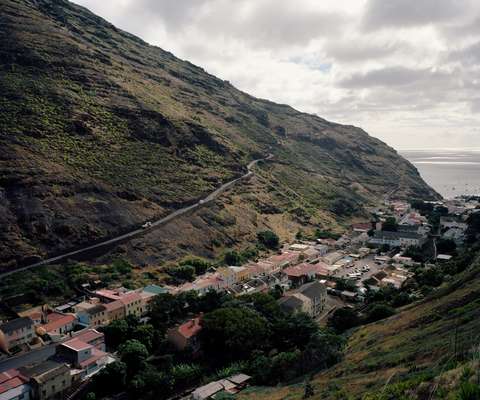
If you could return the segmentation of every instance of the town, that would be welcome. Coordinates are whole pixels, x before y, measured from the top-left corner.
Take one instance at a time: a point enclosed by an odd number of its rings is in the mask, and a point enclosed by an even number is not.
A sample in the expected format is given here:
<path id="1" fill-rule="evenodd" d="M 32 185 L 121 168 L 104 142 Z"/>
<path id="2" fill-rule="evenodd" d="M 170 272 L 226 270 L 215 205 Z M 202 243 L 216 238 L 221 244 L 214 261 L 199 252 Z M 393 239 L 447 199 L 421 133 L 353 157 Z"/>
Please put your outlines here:
<path id="1" fill-rule="evenodd" d="M 362 311 L 367 298 L 376 292 L 391 288 L 400 291 L 414 278 L 416 269 L 422 264 L 422 273 L 438 264 L 449 262 L 455 254 L 455 249 L 462 246 L 468 226 L 467 219 L 480 208 L 478 198 L 464 197 L 436 202 L 386 200 L 382 206 L 370 209 L 371 218 L 354 224 L 340 236 L 318 230 L 315 237 L 300 237 L 293 243 L 285 243 L 264 257 L 238 265 L 211 266 L 193 280 L 178 285 L 153 283 L 140 288 L 106 287 L 96 280 L 82 283 L 80 295 L 65 304 L 42 304 L 30 308 L 12 311 L 16 316 L 0 323 L 0 400 L 74 398 L 85 393 L 92 378 L 118 358 L 117 352 L 111 350 L 106 343 L 104 329 L 116 321 L 133 318 L 140 324 L 149 322 L 151 305 L 157 297 L 167 294 L 175 296 L 192 292 L 201 297 L 213 292 L 229 294 L 232 298 L 259 293 L 276 293 L 277 303 L 286 314 L 306 313 L 321 326 L 326 326 L 336 310 L 347 308 Z M 202 312 L 166 329 L 166 340 L 179 352 L 189 351 L 195 353 L 202 350 L 197 337 L 202 329 Z M 198 400 L 210 399 L 222 392 L 234 394 L 244 389 L 252 378 L 248 374 L 239 372 L 188 390 L 183 397 Z M 422 291 L 417 288 L 408 293 L 413 298 L 422 298 Z"/>

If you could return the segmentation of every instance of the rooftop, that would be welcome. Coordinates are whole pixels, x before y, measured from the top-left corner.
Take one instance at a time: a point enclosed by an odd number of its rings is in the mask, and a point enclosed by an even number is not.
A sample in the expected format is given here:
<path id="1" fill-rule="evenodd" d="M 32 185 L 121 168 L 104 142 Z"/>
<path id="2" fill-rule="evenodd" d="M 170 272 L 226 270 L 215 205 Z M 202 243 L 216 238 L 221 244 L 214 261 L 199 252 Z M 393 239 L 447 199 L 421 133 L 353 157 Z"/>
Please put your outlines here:
<path id="1" fill-rule="evenodd" d="M 80 351 L 92 348 L 92 345 L 89 344 L 76 337 L 76 338 L 71 339 L 61 344 L 75 351 Z"/>
<path id="2" fill-rule="evenodd" d="M 0 330 L 6 334 L 9 334 L 17 330 L 24 328 L 29 328 L 33 326 L 34 324 L 31 318 L 27 317 L 21 317 L 7 322 L 0 325 Z"/>
<path id="3" fill-rule="evenodd" d="M 196 318 L 190 320 L 180 325 L 177 329 L 180 334 L 187 339 L 192 337 L 199 333 L 202 328 L 200 324 L 200 317 L 196 317 Z"/>
<path id="4" fill-rule="evenodd" d="M 59 328 L 72 323 L 77 319 L 74 315 L 70 314 L 51 313 L 47 315 L 47 323 L 40 326 L 47 332 L 53 331 Z"/>
<path id="5" fill-rule="evenodd" d="M 152 293 L 156 295 L 161 294 L 168 293 L 168 289 L 165 288 L 154 284 L 150 284 L 152 285 L 145 286 L 143 289 L 144 292 Z"/>

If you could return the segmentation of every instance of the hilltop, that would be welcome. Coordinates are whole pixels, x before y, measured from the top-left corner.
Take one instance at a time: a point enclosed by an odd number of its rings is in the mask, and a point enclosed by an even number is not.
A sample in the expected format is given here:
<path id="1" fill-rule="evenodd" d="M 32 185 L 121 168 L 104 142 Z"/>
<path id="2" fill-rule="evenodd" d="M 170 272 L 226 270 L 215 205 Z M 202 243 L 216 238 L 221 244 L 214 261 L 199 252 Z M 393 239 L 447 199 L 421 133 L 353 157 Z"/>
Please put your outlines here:
<path id="1" fill-rule="evenodd" d="M 269 153 L 274 154 L 274 162 L 260 166 L 255 178 L 224 196 L 192 217 L 186 217 L 120 249 L 131 259 L 140 262 L 175 258 L 191 252 L 212 258 L 226 246 L 238 246 L 254 238 L 257 230 L 266 227 L 274 229 L 284 238 L 291 238 L 303 227 L 339 228 L 387 193 L 422 198 L 437 198 L 437 194 L 425 184 L 414 167 L 389 147 L 357 127 L 340 125 L 289 107 L 252 97 L 200 68 L 117 28 L 84 8 L 64 0 L 0 0 L 0 147 L 0 225 L 0 264 L 5 270 L 118 233 L 202 198 L 222 183 L 241 175 L 249 161 Z"/>

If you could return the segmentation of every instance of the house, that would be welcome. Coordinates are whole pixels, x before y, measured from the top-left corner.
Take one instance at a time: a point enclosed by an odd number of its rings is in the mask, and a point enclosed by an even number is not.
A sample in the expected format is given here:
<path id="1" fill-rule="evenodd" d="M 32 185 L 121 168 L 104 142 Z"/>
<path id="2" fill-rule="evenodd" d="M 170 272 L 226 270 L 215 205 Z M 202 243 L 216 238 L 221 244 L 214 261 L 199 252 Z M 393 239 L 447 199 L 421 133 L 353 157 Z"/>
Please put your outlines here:
<path id="1" fill-rule="evenodd" d="M 0 325 L 0 350 L 4 350 L 6 352 L 10 351 L 13 347 L 18 346 L 29 343 L 35 336 L 34 328 L 34 324 L 31 318 L 27 317 L 22 317 L 4 323 Z"/>
<path id="2" fill-rule="evenodd" d="M 362 223 L 356 223 L 351 226 L 353 232 L 360 233 L 366 233 L 372 229 L 372 223 L 370 222 L 364 222 Z"/>
<path id="3" fill-rule="evenodd" d="M 279 268 L 274 264 L 270 262 L 264 261 L 259 261 L 253 264 L 250 264 L 247 266 L 249 270 L 249 276 L 252 277 L 258 275 L 264 275 L 272 273 L 276 271 L 278 271 Z"/>
<path id="4" fill-rule="evenodd" d="M 176 327 L 172 328 L 167 331 L 167 340 L 174 344 L 178 350 L 183 351 L 187 349 L 191 349 L 194 353 L 200 351 L 200 344 L 198 340 L 198 335 L 202 328 L 201 325 L 201 316 L 200 316 L 187 321 Z"/>
<path id="5" fill-rule="evenodd" d="M 95 327 L 106 325 L 108 322 L 108 315 L 106 305 L 102 304 L 98 304 L 85 310 L 77 313 L 78 318 L 80 322 L 88 326 Z"/>
<path id="6" fill-rule="evenodd" d="M 287 267 L 288 266 L 293 265 L 297 263 L 300 255 L 300 253 L 296 252 L 289 251 L 285 251 L 281 254 L 274 255 L 269 257 L 266 261 L 274 265 L 275 270 L 278 269 L 282 269 Z"/>
<path id="7" fill-rule="evenodd" d="M 289 267 L 283 270 L 283 272 L 287 277 L 287 281 L 291 287 L 297 287 L 303 284 L 307 281 L 312 279 L 316 277 L 325 277 L 330 275 L 332 273 L 328 270 L 328 266 L 320 261 L 314 264 L 307 263 L 303 263 L 298 265 Z"/>
<path id="8" fill-rule="evenodd" d="M 466 231 L 468 227 L 468 223 L 459 221 L 455 218 L 449 217 L 441 217 L 440 220 L 440 227 L 443 229 L 447 229 L 454 228 Z"/>
<path id="9" fill-rule="evenodd" d="M 237 277 L 238 276 L 235 272 L 239 271 L 231 268 L 245 268 L 243 267 L 225 267 L 217 269 L 217 272 L 219 276 L 219 278 L 222 282 L 222 287 L 225 288 L 229 288 L 236 284 L 238 282 Z"/>
<path id="10" fill-rule="evenodd" d="M 419 247 L 423 245 L 427 240 L 426 236 L 415 232 L 403 232 L 375 231 L 374 236 L 370 238 L 369 243 L 376 246 L 388 245 L 391 247 L 407 247 L 412 246 Z"/>
<path id="11" fill-rule="evenodd" d="M 203 386 L 196 389 L 192 392 L 191 398 L 194 400 L 205 400 L 215 398 L 215 394 L 216 395 L 222 392 L 225 392 L 232 395 L 238 393 L 248 385 L 248 381 L 252 378 L 250 376 L 240 373 L 217 381 L 211 382 Z"/>
<path id="12" fill-rule="evenodd" d="M 321 258 L 322 257 L 327 254 L 329 250 L 329 246 L 322 244 L 317 244 L 316 246 L 315 244 L 315 248 L 318 252 L 318 254 Z"/>
<path id="13" fill-rule="evenodd" d="M 0 400 L 30 400 L 30 387 L 28 383 L 28 378 L 22 375 L 17 369 L 11 369 L 4 372 L 0 373 Z"/>
<path id="14" fill-rule="evenodd" d="M 300 293 L 295 293 L 290 295 L 285 296 L 278 300 L 278 304 L 283 311 L 289 314 L 293 314 L 295 313 L 302 312 L 312 316 L 313 311 L 312 304 L 311 300 L 302 294 Z"/>
<path id="15" fill-rule="evenodd" d="M 44 323 L 38 326 L 42 331 L 50 335 L 62 335 L 72 331 L 77 321 L 76 315 L 70 314 L 65 314 L 57 312 L 46 312 L 44 315 Z"/>
<path id="16" fill-rule="evenodd" d="M 66 362 L 74 368 L 80 370 L 80 379 L 83 380 L 90 377 L 96 373 L 109 363 L 112 360 L 107 353 L 99 349 L 93 345 L 85 342 L 78 336 L 60 344 L 57 348 L 57 352 L 56 354 L 58 358 Z"/>
<path id="17" fill-rule="evenodd" d="M 70 369 L 66 364 L 57 362 L 52 360 L 48 360 L 32 367 L 23 367 L 19 369 L 20 373 L 24 376 L 29 379 L 29 384 L 32 390 L 33 398 L 38 400 L 57 399 L 64 399 L 67 391 L 70 389 L 72 381 L 70 373 Z"/>
<path id="18" fill-rule="evenodd" d="M 317 281 L 313 281 L 315 282 L 308 283 L 304 285 L 299 288 L 297 293 L 299 293 L 311 300 L 312 306 L 312 311 L 311 316 L 314 317 L 318 316 L 324 309 L 325 307 L 327 295 L 326 286 L 321 283 Z"/>
<path id="19" fill-rule="evenodd" d="M 464 242 L 465 238 L 465 232 L 463 229 L 459 228 L 449 228 L 442 234 L 442 238 L 447 239 L 453 240 L 457 245 L 460 245 Z"/>
<path id="20" fill-rule="evenodd" d="M 344 255 L 342 252 L 331 252 L 326 254 L 321 258 L 321 262 L 322 261 L 329 265 L 333 265 L 334 264 L 345 256 Z"/>
<path id="21" fill-rule="evenodd" d="M 105 304 L 104 305 L 106 313 L 106 319 L 109 323 L 116 320 L 123 319 L 125 318 L 126 314 L 124 303 L 119 300 L 115 300 L 115 301 Z"/>
<path id="22" fill-rule="evenodd" d="M 167 288 L 153 284 L 152 284 L 145 286 L 142 290 L 142 291 L 147 293 L 151 293 L 155 295 L 165 294 L 169 293 L 169 290 Z"/>
<path id="23" fill-rule="evenodd" d="M 440 254 L 437 256 L 437 260 L 440 261 L 448 261 L 452 259 L 452 257 L 453 256 L 444 254 Z"/>
<path id="24" fill-rule="evenodd" d="M 141 317 L 146 312 L 146 308 L 145 304 L 142 300 L 140 293 L 134 292 L 131 292 L 124 294 L 120 297 L 119 301 L 124 305 L 125 309 L 125 316 L 133 315 L 137 317 Z"/>
<path id="25" fill-rule="evenodd" d="M 73 337 L 93 346 L 102 351 L 105 351 L 106 347 L 105 346 L 105 335 L 97 330 L 90 328 L 77 332 Z"/>

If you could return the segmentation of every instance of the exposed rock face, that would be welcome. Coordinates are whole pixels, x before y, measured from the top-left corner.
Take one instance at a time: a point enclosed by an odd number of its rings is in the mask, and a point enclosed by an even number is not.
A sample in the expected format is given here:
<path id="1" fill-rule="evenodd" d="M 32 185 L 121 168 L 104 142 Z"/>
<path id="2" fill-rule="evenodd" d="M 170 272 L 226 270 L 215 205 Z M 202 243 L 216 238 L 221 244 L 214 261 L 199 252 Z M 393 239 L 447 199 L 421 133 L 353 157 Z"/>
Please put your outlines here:
<path id="1" fill-rule="evenodd" d="M 197 227 L 188 218 L 172 228 L 175 232 L 158 231 L 154 240 L 141 246 L 154 253 L 162 241 L 162 256 L 168 257 L 186 251 L 214 254 L 216 247 L 206 242 L 235 244 L 253 237 L 258 226 L 272 226 L 287 235 L 294 235 L 300 214 L 302 223 L 334 225 L 334 205 L 343 198 L 361 208 L 394 188 L 400 193 L 429 198 L 437 196 L 420 178 L 415 168 L 385 144 L 356 127 L 339 125 L 314 116 L 298 112 L 290 107 L 254 98 L 195 66 L 116 28 L 83 8 L 63 0 L 0 0 L 0 205 L 0 265 L 9 268 L 44 255 L 84 244 L 115 233 L 196 200 L 224 182 L 241 174 L 248 161 L 268 152 L 275 153 L 275 163 L 264 167 L 258 177 L 230 197 L 225 196 L 215 205 L 233 217 L 241 209 L 251 222 L 217 226 L 207 217 L 199 225 L 204 235 L 170 251 L 173 236 Z M 352 191 L 351 187 L 362 187 L 361 191 Z"/>

